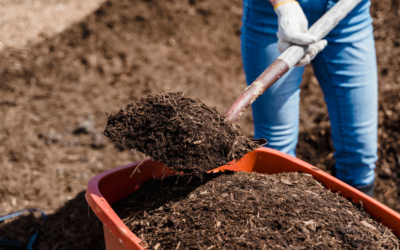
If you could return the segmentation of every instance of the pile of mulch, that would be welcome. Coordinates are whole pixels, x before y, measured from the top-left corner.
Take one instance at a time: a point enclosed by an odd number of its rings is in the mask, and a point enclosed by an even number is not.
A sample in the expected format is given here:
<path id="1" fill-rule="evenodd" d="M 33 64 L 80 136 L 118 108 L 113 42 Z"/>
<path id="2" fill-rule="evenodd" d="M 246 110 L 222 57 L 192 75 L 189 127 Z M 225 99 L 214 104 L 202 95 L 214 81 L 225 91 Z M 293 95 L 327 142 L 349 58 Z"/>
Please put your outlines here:
<path id="1" fill-rule="evenodd" d="M 199 176 L 204 172 L 238 159 L 260 146 L 257 142 L 251 140 L 244 136 L 239 125 L 228 122 L 217 111 L 198 99 L 192 99 L 186 96 L 181 92 L 165 92 L 155 95 L 149 95 L 130 105 L 113 115 L 109 115 L 107 124 L 104 134 L 112 140 L 126 146 L 130 149 L 135 149 L 168 166 L 173 170 L 193 173 Z"/>
<path id="2" fill-rule="evenodd" d="M 159 180 L 152 180 L 142 185 L 140 189 L 124 199 L 114 204 L 113 208 L 130 230 L 152 249 L 296 249 L 397 249 L 398 240 L 390 230 L 373 220 L 363 209 L 362 205 L 357 206 L 341 196 L 326 189 L 310 175 L 297 173 L 285 173 L 274 175 L 267 175 L 252 173 L 229 173 L 205 174 L 202 181 L 199 177 L 181 176 L 174 176 Z"/>

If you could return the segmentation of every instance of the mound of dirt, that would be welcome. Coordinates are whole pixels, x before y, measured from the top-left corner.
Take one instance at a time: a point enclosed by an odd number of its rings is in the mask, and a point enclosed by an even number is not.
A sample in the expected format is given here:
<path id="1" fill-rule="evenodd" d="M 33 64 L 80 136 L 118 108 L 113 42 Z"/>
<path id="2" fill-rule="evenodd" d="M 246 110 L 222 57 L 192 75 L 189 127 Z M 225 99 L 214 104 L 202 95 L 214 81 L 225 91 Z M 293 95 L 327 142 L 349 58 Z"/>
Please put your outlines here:
<path id="1" fill-rule="evenodd" d="M 206 182 L 187 176 L 182 177 L 176 176 L 165 178 L 162 183 L 158 180 L 153 180 L 143 184 L 139 190 L 113 205 L 114 210 L 131 230 L 153 249 L 297 249 L 351 249 L 368 247 L 370 249 L 395 249 L 398 240 L 389 230 L 372 219 L 360 206 L 356 206 L 341 196 L 326 189 L 310 175 L 297 173 L 286 173 L 275 175 L 239 172 L 240 173 L 206 174 L 203 178 Z"/>
<path id="2" fill-rule="evenodd" d="M 112 140 L 125 145 L 130 149 L 135 149 L 168 166 L 175 171 L 182 171 L 200 176 L 204 172 L 223 165 L 231 161 L 236 160 L 260 146 L 258 142 L 252 141 L 244 136 L 239 125 L 228 122 L 217 111 L 198 99 L 195 100 L 185 96 L 182 92 L 164 92 L 153 96 L 149 95 L 135 103 L 130 104 L 116 114 L 109 116 L 107 125 L 104 134 Z"/>

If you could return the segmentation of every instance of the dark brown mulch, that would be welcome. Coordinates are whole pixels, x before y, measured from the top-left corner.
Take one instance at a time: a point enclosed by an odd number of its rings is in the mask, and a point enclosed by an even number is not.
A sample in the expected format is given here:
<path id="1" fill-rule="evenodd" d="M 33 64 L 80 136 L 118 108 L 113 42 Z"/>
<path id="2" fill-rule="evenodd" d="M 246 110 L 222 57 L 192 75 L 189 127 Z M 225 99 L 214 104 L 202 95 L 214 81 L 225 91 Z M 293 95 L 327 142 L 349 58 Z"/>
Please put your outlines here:
<path id="1" fill-rule="evenodd" d="M 258 143 L 252 141 L 244 136 L 239 125 L 228 122 L 217 111 L 198 99 L 192 99 L 186 96 L 181 92 L 164 92 L 156 95 L 149 95 L 121 110 L 116 114 L 108 116 L 108 122 L 104 134 L 112 140 L 125 145 L 130 149 L 135 149 L 167 165 L 172 169 L 178 171 L 183 171 L 201 176 L 202 172 L 224 165 L 232 160 L 239 159 L 259 146 Z"/>
<path id="2" fill-rule="evenodd" d="M 198 177 L 167 177 L 163 181 L 153 180 L 146 183 L 136 192 L 113 205 L 114 209 L 127 226 L 152 249 L 315 249 L 395 249 L 398 240 L 389 230 L 372 219 L 360 206 L 356 206 L 341 196 L 326 189 L 310 175 L 297 173 L 286 173 L 275 175 L 267 175 L 241 172 L 239 173 L 205 174 L 203 183 Z"/>

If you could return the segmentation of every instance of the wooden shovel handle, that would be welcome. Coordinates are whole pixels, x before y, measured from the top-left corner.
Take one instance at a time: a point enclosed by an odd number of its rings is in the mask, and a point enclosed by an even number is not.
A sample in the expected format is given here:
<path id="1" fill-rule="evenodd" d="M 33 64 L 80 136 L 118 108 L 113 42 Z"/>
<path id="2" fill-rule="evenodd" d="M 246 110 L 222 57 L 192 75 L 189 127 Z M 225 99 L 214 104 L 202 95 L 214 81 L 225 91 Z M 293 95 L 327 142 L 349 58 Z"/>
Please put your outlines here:
<path id="1" fill-rule="evenodd" d="M 286 50 L 249 86 L 247 87 L 225 114 L 225 120 L 232 122 L 237 122 L 244 111 L 263 93 L 271 86 L 291 68 L 303 58 L 309 47 L 307 46 L 292 45 Z M 319 41 L 324 37 L 362 0 L 340 0 L 314 24 L 310 28 L 307 32 L 315 36 Z"/>

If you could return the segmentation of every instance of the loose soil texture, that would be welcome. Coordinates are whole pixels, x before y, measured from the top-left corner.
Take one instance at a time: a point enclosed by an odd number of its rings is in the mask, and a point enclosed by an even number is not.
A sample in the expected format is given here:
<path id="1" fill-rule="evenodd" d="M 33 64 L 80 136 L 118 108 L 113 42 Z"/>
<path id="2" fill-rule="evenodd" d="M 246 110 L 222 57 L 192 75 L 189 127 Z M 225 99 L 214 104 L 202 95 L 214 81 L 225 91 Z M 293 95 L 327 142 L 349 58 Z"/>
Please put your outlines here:
<path id="1" fill-rule="evenodd" d="M 315 249 L 396 249 L 399 240 L 385 227 L 376 222 L 364 211 L 362 206 L 356 206 L 341 196 L 326 189 L 309 174 L 285 173 L 274 175 L 241 172 L 237 173 L 228 172 L 215 174 L 204 174 L 203 181 L 199 178 L 188 176 L 174 176 L 159 180 L 152 180 L 142 185 L 140 189 L 124 199 L 114 204 L 113 208 L 128 227 L 152 249 Z"/>
<path id="2" fill-rule="evenodd" d="M 195 174 L 199 176 L 204 172 L 226 164 L 231 161 L 239 159 L 259 146 L 257 142 L 251 140 L 244 136 L 239 125 L 225 121 L 224 116 L 220 115 L 216 109 L 209 106 L 200 100 L 187 97 L 181 92 L 164 92 L 153 96 L 149 95 L 135 102 L 113 115 L 108 116 L 108 122 L 104 134 L 112 140 L 126 146 L 130 149 L 135 149 L 169 166 L 172 170 Z"/>

